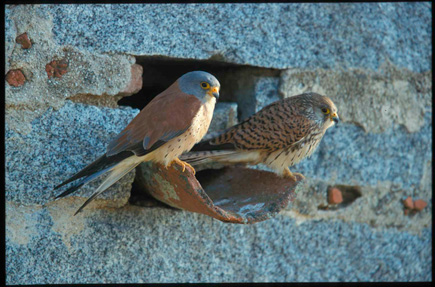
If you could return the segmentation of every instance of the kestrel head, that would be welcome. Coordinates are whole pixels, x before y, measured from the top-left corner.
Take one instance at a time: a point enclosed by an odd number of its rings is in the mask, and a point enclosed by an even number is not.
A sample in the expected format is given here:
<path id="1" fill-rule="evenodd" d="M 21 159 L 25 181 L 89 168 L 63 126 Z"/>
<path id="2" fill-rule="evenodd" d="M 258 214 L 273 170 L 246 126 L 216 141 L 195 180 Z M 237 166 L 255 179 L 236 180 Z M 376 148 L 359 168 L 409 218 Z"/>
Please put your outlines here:
<path id="1" fill-rule="evenodd" d="M 307 93 L 303 95 L 312 106 L 312 115 L 315 121 L 325 129 L 330 127 L 339 122 L 339 117 L 337 113 L 337 109 L 335 105 L 330 98 L 314 93 Z"/>
<path id="2" fill-rule="evenodd" d="M 182 92 L 193 95 L 203 102 L 205 102 L 213 98 L 216 98 L 216 101 L 219 97 L 220 83 L 214 76 L 209 73 L 202 71 L 194 71 L 185 74 L 178 79 L 178 83 L 180 88 Z"/>

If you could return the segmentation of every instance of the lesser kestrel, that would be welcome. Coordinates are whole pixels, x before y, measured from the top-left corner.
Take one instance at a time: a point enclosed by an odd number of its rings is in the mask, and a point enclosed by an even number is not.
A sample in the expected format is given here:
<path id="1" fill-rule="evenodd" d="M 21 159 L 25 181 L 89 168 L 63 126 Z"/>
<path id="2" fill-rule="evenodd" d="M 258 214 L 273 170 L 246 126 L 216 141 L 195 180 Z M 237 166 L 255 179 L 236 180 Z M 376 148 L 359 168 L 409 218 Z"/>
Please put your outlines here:
<path id="1" fill-rule="evenodd" d="M 230 128 L 211 139 L 204 140 L 195 146 L 191 151 L 180 158 L 194 165 L 215 161 L 226 164 L 242 163 L 254 165 L 262 163 L 268 166 L 281 175 L 287 176 L 296 181 L 295 175 L 304 176 L 291 172 L 289 168 L 314 152 L 321 140 L 327 129 L 339 121 L 335 104 L 328 97 L 313 93 L 306 93 L 274 102 L 239 124 Z"/>
<path id="2" fill-rule="evenodd" d="M 173 162 L 177 162 L 182 165 L 184 170 L 185 165 L 190 165 L 177 159 L 182 153 L 191 149 L 193 145 L 201 140 L 208 130 L 212 117 L 216 101 L 219 96 L 220 84 L 214 76 L 206 72 L 200 71 L 195 71 L 184 74 L 168 88 L 153 99 L 127 126 L 121 133 L 109 143 L 106 153 L 73 176 L 55 188 L 56 189 L 71 182 L 76 181 L 71 187 L 57 197 L 63 197 L 73 192 L 82 186 L 106 173 L 110 173 L 107 177 L 88 200 L 77 210 L 76 214 L 82 210 L 89 202 L 117 181 L 142 162 L 151 161 L 168 166 Z"/>

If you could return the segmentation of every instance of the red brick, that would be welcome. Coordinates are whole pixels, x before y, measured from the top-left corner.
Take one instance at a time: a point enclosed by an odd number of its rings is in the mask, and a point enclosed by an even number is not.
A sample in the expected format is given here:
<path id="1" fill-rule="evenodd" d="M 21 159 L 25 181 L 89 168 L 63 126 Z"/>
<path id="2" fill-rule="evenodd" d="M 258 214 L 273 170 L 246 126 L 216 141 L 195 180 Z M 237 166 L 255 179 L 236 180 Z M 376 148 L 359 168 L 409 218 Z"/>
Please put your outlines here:
<path id="1" fill-rule="evenodd" d="M 342 202 L 343 202 L 342 192 L 337 188 L 333 187 L 335 188 L 331 188 L 328 192 L 328 203 L 331 204 L 339 204 Z"/>
<path id="2" fill-rule="evenodd" d="M 26 79 L 24 75 L 21 70 L 17 69 L 13 69 L 15 70 L 9 70 L 7 74 L 6 75 L 6 81 L 7 81 L 9 85 L 16 87 L 21 86 L 25 83 Z"/>
<path id="3" fill-rule="evenodd" d="M 414 202 L 414 209 L 418 211 L 420 211 L 424 209 L 427 205 L 427 204 L 424 200 L 420 199 Z"/>
<path id="4" fill-rule="evenodd" d="M 121 93 L 121 94 L 126 95 L 130 95 L 134 94 L 138 92 L 142 89 L 143 82 L 142 77 L 143 72 L 143 68 L 141 65 L 135 64 L 131 66 L 131 80 Z"/>
<path id="5" fill-rule="evenodd" d="M 16 43 L 21 44 L 22 48 L 24 49 L 28 49 L 33 45 L 28 37 L 27 33 L 24 33 L 16 37 Z"/>
<path id="6" fill-rule="evenodd" d="M 414 203 L 411 197 L 410 196 L 406 198 L 403 202 L 403 203 L 405 207 L 405 208 L 410 209 L 414 209 Z"/>
<path id="7" fill-rule="evenodd" d="M 66 60 L 62 59 L 63 60 L 54 60 L 47 64 L 45 69 L 49 78 L 54 77 L 60 78 L 66 73 L 67 73 L 68 64 Z"/>

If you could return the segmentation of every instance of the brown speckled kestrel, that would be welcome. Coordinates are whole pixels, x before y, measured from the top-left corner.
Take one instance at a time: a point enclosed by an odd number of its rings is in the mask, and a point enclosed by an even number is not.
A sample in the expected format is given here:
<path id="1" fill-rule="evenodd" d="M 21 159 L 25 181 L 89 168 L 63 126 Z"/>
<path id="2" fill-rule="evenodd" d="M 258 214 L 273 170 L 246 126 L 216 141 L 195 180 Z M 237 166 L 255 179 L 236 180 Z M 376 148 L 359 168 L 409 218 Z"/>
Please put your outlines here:
<path id="1" fill-rule="evenodd" d="M 63 197 L 73 192 L 82 186 L 106 173 L 111 172 L 94 193 L 79 209 L 76 214 L 82 210 L 93 199 L 117 181 L 142 162 L 151 161 L 167 166 L 176 161 L 184 167 L 186 165 L 193 169 L 188 163 L 182 162 L 177 158 L 184 152 L 190 150 L 195 143 L 199 142 L 208 130 L 212 117 L 216 101 L 219 96 L 220 83 L 214 76 L 206 72 L 195 71 L 184 74 L 168 88 L 153 99 L 127 126 L 117 137 L 110 142 L 104 155 L 55 188 L 56 189 L 71 182 L 76 181 L 71 187 L 57 197 Z"/>
<path id="2" fill-rule="evenodd" d="M 314 152 L 321 140 L 327 129 L 339 121 L 335 104 L 328 97 L 313 93 L 306 93 L 274 102 L 239 124 L 232 127 L 211 139 L 204 140 L 195 146 L 190 152 L 180 157 L 193 165 L 201 164 L 214 161 L 226 164 L 243 163 L 253 165 L 263 163 L 276 171 L 279 175 L 287 176 L 296 181 L 295 175 L 303 176 L 297 173 L 292 173 L 289 168 Z"/>

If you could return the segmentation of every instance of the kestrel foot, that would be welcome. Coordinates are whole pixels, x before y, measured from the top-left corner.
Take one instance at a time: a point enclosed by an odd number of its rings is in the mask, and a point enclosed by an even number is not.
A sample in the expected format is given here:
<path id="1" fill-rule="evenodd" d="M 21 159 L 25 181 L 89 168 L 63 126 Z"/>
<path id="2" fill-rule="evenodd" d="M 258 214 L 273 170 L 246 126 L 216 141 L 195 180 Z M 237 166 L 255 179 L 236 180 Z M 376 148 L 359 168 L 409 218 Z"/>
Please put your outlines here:
<path id="1" fill-rule="evenodd" d="M 296 182 L 297 181 L 297 177 L 300 177 L 302 181 L 303 180 L 305 179 L 305 175 L 304 177 L 301 173 L 293 173 L 287 168 L 286 170 L 285 168 L 284 175 L 285 177 L 289 177 L 292 181 Z"/>
<path id="2" fill-rule="evenodd" d="M 182 166 L 183 167 L 182 172 L 186 171 L 185 170 L 186 165 L 187 166 L 192 170 L 194 176 L 196 173 L 196 172 L 194 168 L 188 163 L 180 160 L 179 158 L 175 158 L 172 162 L 171 165 L 175 162 Z"/>

